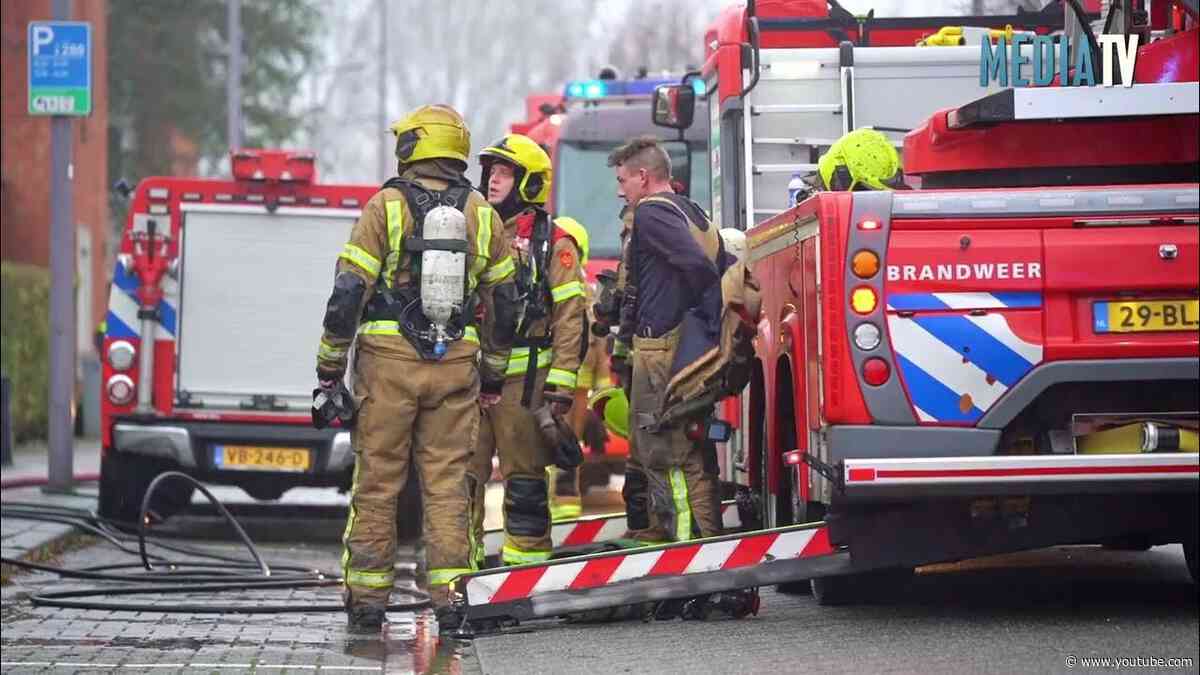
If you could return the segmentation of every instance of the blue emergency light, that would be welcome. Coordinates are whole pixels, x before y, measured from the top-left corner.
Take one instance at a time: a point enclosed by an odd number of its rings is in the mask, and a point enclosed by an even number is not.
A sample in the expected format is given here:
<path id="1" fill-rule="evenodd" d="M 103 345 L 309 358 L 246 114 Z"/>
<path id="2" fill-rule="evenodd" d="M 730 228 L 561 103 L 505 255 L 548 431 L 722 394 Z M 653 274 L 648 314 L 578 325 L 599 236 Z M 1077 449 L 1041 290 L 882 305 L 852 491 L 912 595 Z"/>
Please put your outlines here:
<path id="1" fill-rule="evenodd" d="M 662 79 L 606 80 L 593 79 L 569 81 L 565 88 L 564 97 L 571 99 L 594 99 L 619 96 L 648 96 L 652 94 L 657 86 L 664 84 L 675 84 L 679 83 L 679 78 L 666 78 Z M 693 78 L 692 83 L 697 94 L 703 95 L 705 88 L 704 82 L 698 78 Z"/>

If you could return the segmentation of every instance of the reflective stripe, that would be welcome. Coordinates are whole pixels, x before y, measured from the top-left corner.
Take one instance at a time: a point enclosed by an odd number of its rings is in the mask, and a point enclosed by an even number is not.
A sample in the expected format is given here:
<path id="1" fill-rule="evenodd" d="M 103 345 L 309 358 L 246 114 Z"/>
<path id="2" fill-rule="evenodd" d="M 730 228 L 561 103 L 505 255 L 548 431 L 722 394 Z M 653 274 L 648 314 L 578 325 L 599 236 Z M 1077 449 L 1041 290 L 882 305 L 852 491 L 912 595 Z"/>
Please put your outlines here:
<path id="1" fill-rule="evenodd" d="M 511 256 L 507 256 L 486 269 L 482 275 L 482 281 L 486 283 L 494 283 L 502 280 L 515 273 L 515 264 Z"/>
<path id="2" fill-rule="evenodd" d="M 475 256 L 470 263 L 468 274 L 469 289 L 473 290 L 478 284 L 480 275 L 486 267 L 489 258 L 492 229 L 492 208 L 488 206 L 479 206 L 477 210 L 477 223 Z"/>
<path id="3" fill-rule="evenodd" d="M 505 375 L 524 374 L 528 368 L 529 356 L 529 348 L 513 348 L 508 361 Z M 551 350 L 539 350 L 537 368 L 539 369 L 549 367 L 553 359 L 553 354 Z"/>
<path id="4" fill-rule="evenodd" d="M 320 342 L 318 350 L 318 359 L 328 361 L 339 361 L 345 357 L 348 349 L 335 347 L 328 344 L 323 338 Z"/>
<path id="5" fill-rule="evenodd" d="M 507 565 L 515 565 L 545 561 L 549 559 L 551 555 L 551 551 L 525 551 L 511 547 L 506 544 L 502 547 L 502 561 Z"/>
<path id="6" fill-rule="evenodd" d="M 349 539 L 357 519 L 357 513 L 354 504 L 354 498 L 359 488 L 360 482 L 360 472 L 362 463 L 356 455 L 352 477 L 352 484 L 350 494 L 349 509 L 349 513 L 343 535 L 343 554 L 341 560 L 342 573 L 344 578 L 348 576 L 350 555 L 349 544 Z"/>
<path id="7" fill-rule="evenodd" d="M 686 541 L 691 539 L 692 527 L 692 521 L 686 481 L 683 472 L 680 468 L 671 468 L 669 474 L 675 511 L 675 533 L 676 541 Z"/>
<path id="8" fill-rule="evenodd" d="M 393 571 L 383 571 L 355 570 L 347 568 L 345 572 L 345 585 L 372 588 L 392 588 L 394 581 L 394 575 Z"/>
<path id="9" fill-rule="evenodd" d="M 438 585 L 446 585 L 450 583 L 455 579 L 461 576 L 471 573 L 473 570 L 469 568 L 436 568 L 429 570 L 429 583 L 431 586 Z"/>
<path id="10" fill-rule="evenodd" d="M 581 281 L 573 281 L 561 285 L 551 289 L 552 300 L 556 303 L 562 302 L 573 297 L 585 295 L 584 287 Z"/>
<path id="11" fill-rule="evenodd" d="M 385 203 L 387 218 L 387 230 L 389 251 L 386 257 L 383 278 L 385 286 L 389 287 L 394 283 L 396 272 L 403 250 L 403 200 L 390 200 Z"/>
<path id="12" fill-rule="evenodd" d="M 360 333 L 368 335 L 400 335 L 399 325 L 398 321 L 386 320 L 364 322 L 360 328 Z"/>
<path id="13" fill-rule="evenodd" d="M 575 388 L 577 381 L 577 377 L 575 373 L 562 369 L 552 368 L 549 373 L 546 380 L 546 384 L 551 384 L 557 386 L 561 386 L 569 388 Z"/>
<path id="14" fill-rule="evenodd" d="M 338 258 L 344 259 L 358 266 L 365 271 L 373 278 L 377 276 L 380 272 L 381 264 L 377 258 L 365 250 L 351 243 L 346 243 Z"/>
<path id="15" fill-rule="evenodd" d="M 364 322 L 360 327 L 360 334 L 369 335 L 401 335 L 398 322 L 390 320 L 380 320 L 376 321 Z M 467 326 L 464 330 L 462 340 L 468 342 L 478 345 L 480 343 L 477 329 L 473 326 Z"/>

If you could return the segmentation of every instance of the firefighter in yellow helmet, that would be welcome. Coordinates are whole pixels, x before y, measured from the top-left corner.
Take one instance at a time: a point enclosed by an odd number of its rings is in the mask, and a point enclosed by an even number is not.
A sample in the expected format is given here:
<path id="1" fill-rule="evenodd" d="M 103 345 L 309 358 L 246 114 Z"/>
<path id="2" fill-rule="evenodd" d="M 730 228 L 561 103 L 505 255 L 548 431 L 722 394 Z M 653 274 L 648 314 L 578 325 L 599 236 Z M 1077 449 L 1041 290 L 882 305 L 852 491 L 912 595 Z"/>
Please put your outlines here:
<path id="1" fill-rule="evenodd" d="M 448 583 L 475 568 L 475 542 L 469 525 L 475 491 L 469 470 L 482 408 L 498 403 L 516 324 L 517 297 L 508 235 L 490 203 L 464 178 L 470 142 L 464 118 L 447 105 L 419 107 L 390 127 L 396 138 L 397 173 L 366 204 L 339 256 L 317 356 L 318 389 L 314 391 L 313 422 L 319 427 L 337 418 L 353 424 L 352 441 L 356 454 L 349 517 L 344 536 L 345 601 L 351 630 L 372 631 L 380 628 L 392 588 L 396 540 L 397 497 L 411 469 L 418 472 L 424 504 L 425 541 L 430 590 L 436 614 L 443 625 L 462 621 L 449 606 Z M 349 347 L 356 342 L 351 395 L 343 383 Z M 482 326 L 476 320 L 478 306 L 484 306 Z"/>
<path id="2" fill-rule="evenodd" d="M 507 375 L 501 403 L 483 414 L 473 468 L 478 488 L 473 527 L 477 537 L 481 531 L 483 486 L 491 472 L 492 453 L 498 453 L 505 486 L 503 506 L 505 537 L 500 559 L 508 565 L 547 560 L 552 550 L 546 469 L 547 465 L 576 466 L 582 459 L 577 439 L 564 418 L 571 406 L 578 372 L 586 347 L 586 305 L 583 267 L 587 256 L 587 233 L 580 224 L 568 218 L 552 219 L 543 207 L 550 192 L 552 167 L 549 156 L 536 142 L 520 134 L 510 134 L 481 151 L 482 186 L 503 220 L 517 266 L 517 288 L 522 301 L 522 317 L 506 371 Z"/>

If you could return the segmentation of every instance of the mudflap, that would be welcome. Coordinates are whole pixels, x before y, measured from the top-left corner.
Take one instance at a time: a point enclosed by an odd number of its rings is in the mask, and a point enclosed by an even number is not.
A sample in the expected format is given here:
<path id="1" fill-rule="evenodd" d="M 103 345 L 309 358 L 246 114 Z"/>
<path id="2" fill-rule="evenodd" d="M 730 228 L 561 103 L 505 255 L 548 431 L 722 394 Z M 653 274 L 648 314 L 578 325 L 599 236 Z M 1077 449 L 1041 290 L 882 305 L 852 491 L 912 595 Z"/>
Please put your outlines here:
<path id="1" fill-rule="evenodd" d="M 824 575 L 852 573 L 849 552 L 832 547 L 823 521 L 768 530 L 594 554 L 474 573 L 457 580 L 455 598 L 468 623 L 480 630 L 538 618 L 570 617 L 582 621 L 626 619 L 706 619 L 717 613 L 738 618 L 758 613 L 758 587 Z"/>

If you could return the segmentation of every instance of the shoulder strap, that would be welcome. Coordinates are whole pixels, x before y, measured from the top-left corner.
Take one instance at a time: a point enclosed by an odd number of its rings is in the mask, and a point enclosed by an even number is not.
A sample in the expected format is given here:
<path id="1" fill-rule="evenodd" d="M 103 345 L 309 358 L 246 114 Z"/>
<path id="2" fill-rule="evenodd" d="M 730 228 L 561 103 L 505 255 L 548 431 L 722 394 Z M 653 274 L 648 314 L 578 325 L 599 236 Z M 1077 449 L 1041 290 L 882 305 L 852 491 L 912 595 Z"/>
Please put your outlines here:
<path id="1" fill-rule="evenodd" d="M 638 204 L 653 203 L 659 203 L 668 205 L 676 211 L 686 222 L 690 233 L 709 259 L 717 264 L 720 250 L 720 237 L 710 222 L 705 218 L 707 229 L 701 230 L 690 215 L 678 204 L 674 200 L 667 197 L 652 196 L 644 199 Z"/>

